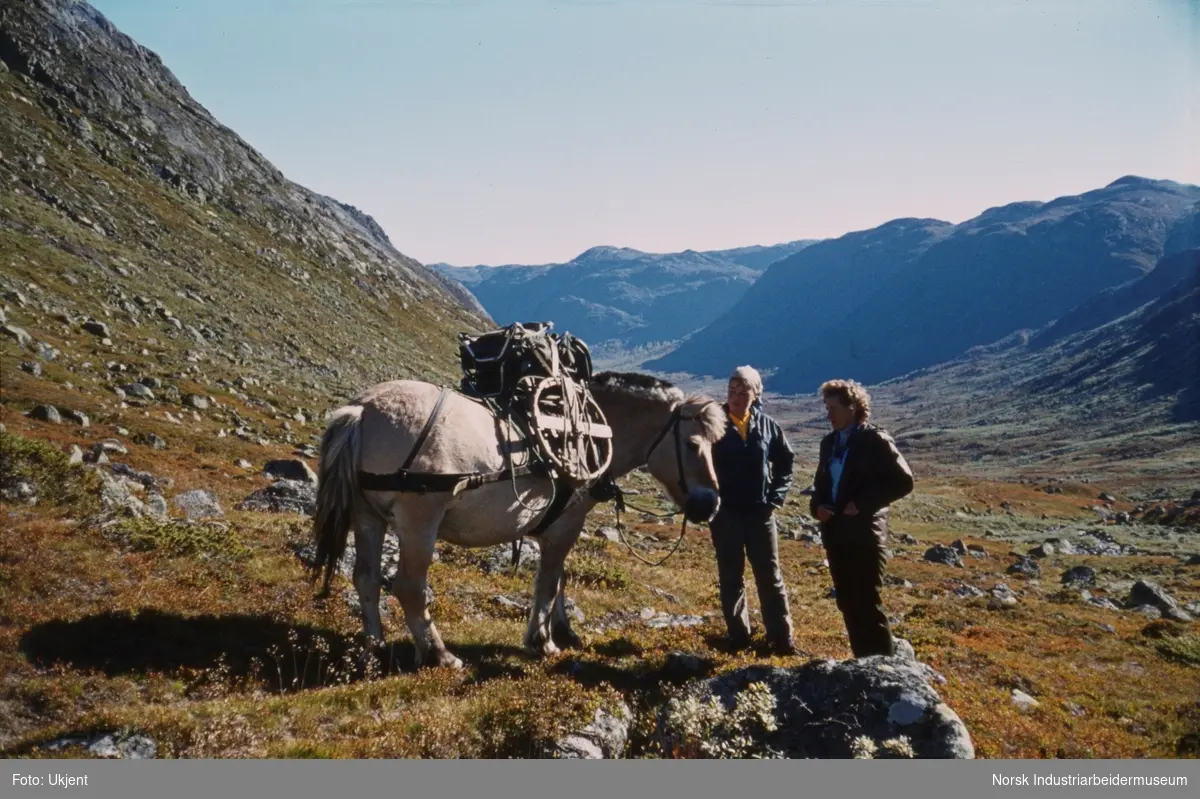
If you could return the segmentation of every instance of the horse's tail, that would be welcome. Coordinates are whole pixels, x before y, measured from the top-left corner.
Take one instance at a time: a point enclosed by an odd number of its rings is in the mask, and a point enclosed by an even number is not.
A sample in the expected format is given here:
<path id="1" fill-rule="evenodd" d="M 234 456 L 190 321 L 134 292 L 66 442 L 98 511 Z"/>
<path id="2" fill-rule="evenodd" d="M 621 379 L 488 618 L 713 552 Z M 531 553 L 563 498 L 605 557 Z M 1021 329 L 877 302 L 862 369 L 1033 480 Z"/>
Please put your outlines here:
<path id="1" fill-rule="evenodd" d="M 312 533 L 317 552 L 311 569 L 314 581 L 324 569 L 323 594 L 327 595 L 338 564 L 344 555 L 354 507 L 360 501 L 357 473 L 361 449 L 361 406 L 347 405 L 334 412 L 322 437 L 319 457 L 317 506 Z"/>

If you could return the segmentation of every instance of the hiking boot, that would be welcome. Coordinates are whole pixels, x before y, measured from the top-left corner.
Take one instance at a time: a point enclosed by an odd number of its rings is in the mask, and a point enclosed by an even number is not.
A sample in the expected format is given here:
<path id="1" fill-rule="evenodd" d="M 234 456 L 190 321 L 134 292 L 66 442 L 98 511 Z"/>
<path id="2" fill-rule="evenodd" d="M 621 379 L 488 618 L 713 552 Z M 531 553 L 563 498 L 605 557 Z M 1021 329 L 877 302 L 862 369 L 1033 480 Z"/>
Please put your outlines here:
<path id="1" fill-rule="evenodd" d="M 724 647 L 733 652 L 738 652 L 748 650 L 752 648 L 752 640 L 750 636 L 740 636 L 727 634 L 722 640 Z"/>
<path id="2" fill-rule="evenodd" d="M 786 640 L 769 643 L 768 646 L 770 653 L 777 656 L 796 656 L 800 653 L 792 640 Z"/>

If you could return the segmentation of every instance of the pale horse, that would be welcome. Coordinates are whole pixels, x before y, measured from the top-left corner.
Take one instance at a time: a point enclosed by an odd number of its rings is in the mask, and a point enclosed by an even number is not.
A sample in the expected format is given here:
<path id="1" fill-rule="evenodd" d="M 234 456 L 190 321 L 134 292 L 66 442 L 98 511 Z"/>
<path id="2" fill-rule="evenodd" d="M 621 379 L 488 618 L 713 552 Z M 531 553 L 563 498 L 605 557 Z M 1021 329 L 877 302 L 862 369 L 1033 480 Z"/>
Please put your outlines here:
<path id="1" fill-rule="evenodd" d="M 462 667 L 461 661 L 447 650 L 426 606 L 427 575 L 438 539 L 468 547 L 484 547 L 518 540 L 537 525 L 551 496 L 551 483 L 545 476 L 525 475 L 453 491 L 406 492 L 362 489 L 359 473 L 392 474 L 403 465 L 443 390 L 429 383 L 403 380 L 382 383 L 367 389 L 332 414 L 321 443 L 317 508 L 312 533 L 317 549 L 316 570 L 324 569 L 326 590 L 344 552 L 350 527 L 355 533 L 354 581 L 361 605 L 366 641 L 380 645 L 384 640 L 378 604 L 382 585 L 382 544 L 390 523 L 400 541 L 400 563 L 390 589 L 399 601 L 415 645 L 417 665 Z M 672 384 L 641 374 L 605 372 L 595 375 L 588 386 L 612 430 L 611 474 L 616 479 L 644 466 L 692 523 L 709 521 L 720 504 L 710 446 L 724 434 L 726 419 L 721 405 L 704 395 L 688 395 Z M 518 465 L 528 456 L 515 437 L 483 404 L 452 391 L 409 470 L 430 473 L 492 473 L 506 467 L 505 449 Z M 582 643 L 571 628 L 565 605 L 563 564 L 597 501 L 586 488 L 579 488 L 558 519 L 539 535 L 541 558 L 533 583 L 532 606 L 523 643 L 533 654 L 547 656 Z"/>

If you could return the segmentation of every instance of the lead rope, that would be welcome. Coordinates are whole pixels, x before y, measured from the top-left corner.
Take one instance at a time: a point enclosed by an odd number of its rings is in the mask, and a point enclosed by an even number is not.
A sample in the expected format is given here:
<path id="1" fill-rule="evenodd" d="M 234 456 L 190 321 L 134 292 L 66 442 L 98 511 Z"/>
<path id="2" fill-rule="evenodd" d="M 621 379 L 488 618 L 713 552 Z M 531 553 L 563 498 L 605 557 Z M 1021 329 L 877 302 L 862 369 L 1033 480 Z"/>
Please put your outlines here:
<path id="1" fill-rule="evenodd" d="M 611 490 L 615 491 L 614 501 L 616 521 L 616 527 L 620 540 L 638 560 L 653 567 L 660 567 L 679 550 L 682 545 L 687 530 L 687 519 L 685 515 L 681 525 L 680 535 L 674 546 L 660 561 L 654 562 L 642 557 L 630 543 L 626 537 L 621 519 L 621 512 L 627 507 L 623 492 L 613 479 L 611 483 Z M 628 506 L 643 513 L 661 518 L 667 518 L 675 516 L 679 512 L 663 513 L 657 513 L 632 506 Z"/>

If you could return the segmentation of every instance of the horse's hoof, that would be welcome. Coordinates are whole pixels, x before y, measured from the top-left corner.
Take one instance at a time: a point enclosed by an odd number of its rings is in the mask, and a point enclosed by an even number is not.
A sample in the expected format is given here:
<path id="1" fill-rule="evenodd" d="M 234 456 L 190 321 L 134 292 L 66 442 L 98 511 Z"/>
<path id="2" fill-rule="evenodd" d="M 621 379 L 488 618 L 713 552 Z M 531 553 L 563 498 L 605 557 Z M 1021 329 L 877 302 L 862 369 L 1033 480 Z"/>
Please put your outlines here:
<path id="1" fill-rule="evenodd" d="M 447 668 L 456 670 L 460 670 L 464 667 L 461 659 L 446 651 L 442 651 L 435 656 L 432 665 L 441 668 Z"/>
<path id="2" fill-rule="evenodd" d="M 582 640 L 578 634 L 568 627 L 564 626 L 560 626 L 555 629 L 553 635 L 554 643 L 562 649 L 572 649 L 581 648 L 583 644 Z"/>

